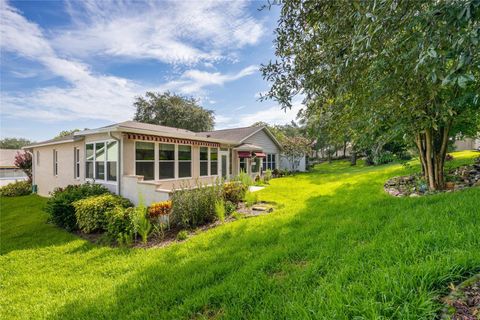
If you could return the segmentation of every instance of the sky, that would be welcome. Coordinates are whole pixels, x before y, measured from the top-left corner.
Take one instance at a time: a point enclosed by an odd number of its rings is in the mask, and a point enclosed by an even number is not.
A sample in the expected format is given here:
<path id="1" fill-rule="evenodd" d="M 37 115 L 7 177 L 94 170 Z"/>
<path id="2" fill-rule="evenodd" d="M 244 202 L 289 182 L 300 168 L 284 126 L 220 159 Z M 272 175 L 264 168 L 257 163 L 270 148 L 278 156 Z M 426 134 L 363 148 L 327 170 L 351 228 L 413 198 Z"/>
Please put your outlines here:
<path id="1" fill-rule="evenodd" d="M 298 103 L 286 113 L 273 101 L 258 101 L 259 94 L 268 90 L 270 84 L 261 77 L 259 66 L 275 58 L 273 43 L 279 8 L 258 10 L 265 2 L 225 1 L 107 1 L 10 1 L 0 0 L 1 10 L 0 64 L 1 106 L 0 137 L 23 137 L 36 141 L 50 139 L 63 130 L 93 128 L 132 119 L 135 111 L 133 104 L 135 97 L 144 95 L 146 91 L 162 92 L 167 91 L 193 97 L 205 108 L 215 111 L 216 129 L 246 126 L 262 120 L 272 124 L 283 124 L 295 119 L 302 104 Z"/>

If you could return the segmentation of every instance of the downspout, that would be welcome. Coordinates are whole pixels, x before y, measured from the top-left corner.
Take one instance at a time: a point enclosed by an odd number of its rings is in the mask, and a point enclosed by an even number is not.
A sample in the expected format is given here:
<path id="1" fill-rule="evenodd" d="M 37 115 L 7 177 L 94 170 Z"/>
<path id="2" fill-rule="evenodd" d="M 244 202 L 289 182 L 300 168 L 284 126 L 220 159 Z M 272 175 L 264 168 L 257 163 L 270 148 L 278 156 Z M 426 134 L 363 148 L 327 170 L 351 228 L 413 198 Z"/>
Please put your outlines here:
<path id="1" fill-rule="evenodd" d="M 117 138 L 118 137 L 113 136 L 111 131 L 108 131 L 108 135 L 109 137 L 117 142 L 118 157 L 117 176 L 117 191 L 118 195 L 121 195 L 121 179 L 122 181 L 121 172 L 122 171 L 121 169 L 122 163 L 121 158 L 122 160 L 121 153 L 121 139 Z"/>
<path id="2" fill-rule="evenodd" d="M 35 186 L 35 166 L 36 160 L 34 156 L 33 150 L 32 148 L 32 152 L 27 150 L 24 151 L 30 154 L 31 154 L 32 162 L 32 170 L 31 175 L 32 173 L 32 179 L 31 181 L 32 185 L 32 189 L 34 184 Z"/>

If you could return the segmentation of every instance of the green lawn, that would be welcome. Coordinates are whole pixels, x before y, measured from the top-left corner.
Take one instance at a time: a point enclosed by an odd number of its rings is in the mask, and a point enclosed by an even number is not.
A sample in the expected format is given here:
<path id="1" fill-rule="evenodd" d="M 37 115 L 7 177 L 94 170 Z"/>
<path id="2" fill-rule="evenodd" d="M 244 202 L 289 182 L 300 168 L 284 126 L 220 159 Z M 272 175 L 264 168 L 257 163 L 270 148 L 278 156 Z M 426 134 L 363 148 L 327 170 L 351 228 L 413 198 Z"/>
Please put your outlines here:
<path id="1" fill-rule="evenodd" d="M 41 211 L 46 200 L 36 196 L 1 199 L 0 318 L 43 319 L 144 319 L 219 318 L 244 319 L 432 319 L 441 306 L 438 299 L 450 282 L 457 282 L 480 270 L 480 188 L 420 198 L 394 198 L 383 193 L 383 182 L 389 177 L 419 170 L 417 166 L 407 169 L 398 164 L 377 167 L 351 167 L 345 162 L 318 165 L 312 173 L 272 180 L 270 187 L 260 191 L 260 199 L 277 202 L 277 210 L 270 215 L 232 222 L 193 237 L 185 242 L 160 249 L 116 249 L 94 245 L 46 223 L 46 215 Z M 455 165 L 472 161 L 474 153 L 455 153 Z"/>

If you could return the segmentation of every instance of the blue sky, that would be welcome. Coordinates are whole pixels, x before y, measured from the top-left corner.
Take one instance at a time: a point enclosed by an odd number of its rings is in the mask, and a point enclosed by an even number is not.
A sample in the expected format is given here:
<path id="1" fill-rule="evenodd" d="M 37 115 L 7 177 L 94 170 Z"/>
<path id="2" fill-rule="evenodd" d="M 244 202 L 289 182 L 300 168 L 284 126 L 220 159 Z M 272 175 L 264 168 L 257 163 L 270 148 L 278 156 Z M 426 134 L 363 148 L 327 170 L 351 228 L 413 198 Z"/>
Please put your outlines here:
<path id="1" fill-rule="evenodd" d="M 265 2 L 219 1 L 70 1 L 0 1 L 1 5 L 1 137 L 21 136 L 38 141 L 53 137 L 61 130 L 77 128 L 92 128 L 131 119 L 134 112 L 132 104 L 135 97 L 150 91 L 169 91 L 197 98 L 202 106 L 215 111 L 217 129 L 250 125 L 259 120 L 279 124 L 293 120 L 301 106 L 297 104 L 285 114 L 273 101 L 258 102 L 258 93 L 268 90 L 268 83 L 263 80 L 258 69 L 260 64 L 274 58 L 273 33 L 278 16 L 278 6 L 270 10 L 258 10 Z"/>

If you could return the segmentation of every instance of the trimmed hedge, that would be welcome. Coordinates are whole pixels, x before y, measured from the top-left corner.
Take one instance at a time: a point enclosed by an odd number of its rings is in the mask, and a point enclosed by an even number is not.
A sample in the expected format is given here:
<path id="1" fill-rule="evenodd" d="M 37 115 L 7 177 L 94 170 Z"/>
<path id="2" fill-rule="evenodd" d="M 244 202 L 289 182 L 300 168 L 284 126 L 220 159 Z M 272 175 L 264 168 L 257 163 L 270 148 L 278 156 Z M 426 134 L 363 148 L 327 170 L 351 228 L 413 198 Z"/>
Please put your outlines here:
<path id="1" fill-rule="evenodd" d="M 27 195 L 31 194 L 32 190 L 32 186 L 30 182 L 28 181 L 18 181 L 14 183 L 11 183 L 5 186 L 0 188 L 0 196 L 7 197 L 13 197 Z"/>

